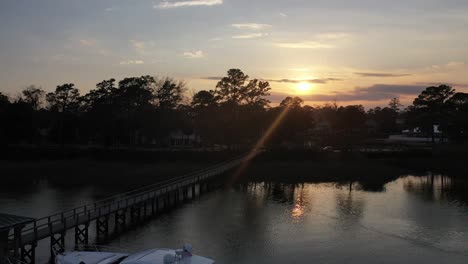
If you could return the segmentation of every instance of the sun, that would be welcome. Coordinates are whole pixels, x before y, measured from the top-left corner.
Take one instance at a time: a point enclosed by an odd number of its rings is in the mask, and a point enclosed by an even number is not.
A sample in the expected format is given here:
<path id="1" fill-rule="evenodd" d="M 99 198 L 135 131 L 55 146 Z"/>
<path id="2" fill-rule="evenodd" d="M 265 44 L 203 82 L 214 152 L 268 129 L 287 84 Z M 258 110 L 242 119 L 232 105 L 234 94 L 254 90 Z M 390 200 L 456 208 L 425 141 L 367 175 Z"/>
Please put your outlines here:
<path id="1" fill-rule="evenodd" d="M 295 88 L 296 88 L 297 92 L 302 93 L 300 94 L 305 94 L 309 92 L 311 90 L 312 86 L 310 83 L 306 82 L 301 82 L 297 84 Z"/>

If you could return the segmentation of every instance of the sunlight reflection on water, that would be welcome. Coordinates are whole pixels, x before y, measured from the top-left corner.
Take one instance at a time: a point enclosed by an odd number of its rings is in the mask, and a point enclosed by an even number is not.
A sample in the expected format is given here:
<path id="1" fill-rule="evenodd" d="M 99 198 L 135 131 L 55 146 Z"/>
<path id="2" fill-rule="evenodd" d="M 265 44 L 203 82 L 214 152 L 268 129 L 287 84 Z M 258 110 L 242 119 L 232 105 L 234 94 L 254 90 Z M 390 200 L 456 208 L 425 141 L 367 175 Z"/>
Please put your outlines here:
<path id="1" fill-rule="evenodd" d="M 197 253 L 215 258 L 218 263 L 323 263 L 468 263 L 468 196 L 466 183 L 437 175 L 424 177 L 406 176 L 385 185 L 382 192 L 365 191 L 359 184 L 313 183 L 288 184 L 274 183 L 251 183 L 213 192 L 128 232 L 115 240 L 111 241 L 111 245 L 135 251 L 155 247 L 177 247 L 186 242 L 193 243 Z M 105 195 L 104 191 L 88 186 L 71 190 L 44 183 L 23 193 L 4 189 L 0 193 L 0 211 L 25 215 L 32 214 L 36 216 L 48 214 Z M 48 241 L 41 241 L 38 253 L 41 263 L 47 261 Z M 67 235 L 67 245 L 73 245 L 73 233 Z M 95 233 L 92 225 L 90 233 Z"/>

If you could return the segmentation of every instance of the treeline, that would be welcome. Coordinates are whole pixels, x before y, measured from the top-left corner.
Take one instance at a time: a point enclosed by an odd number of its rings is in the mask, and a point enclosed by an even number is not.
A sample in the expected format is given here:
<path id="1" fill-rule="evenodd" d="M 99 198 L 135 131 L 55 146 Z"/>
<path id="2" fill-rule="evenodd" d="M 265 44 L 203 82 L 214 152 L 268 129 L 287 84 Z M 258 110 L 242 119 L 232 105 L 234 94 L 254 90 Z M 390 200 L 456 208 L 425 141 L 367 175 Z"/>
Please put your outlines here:
<path id="1" fill-rule="evenodd" d="M 370 137 L 382 137 L 397 133 L 406 128 L 418 129 L 425 135 L 435 137 L 434 125 L 438 125 L 444 136 L 457 140 L 465 140 L 468 136 L 468 94 L 455 92 L 450 86 L 429 87 L 421 93 L 407 109 L 402 110 L 398 99 L 393 98 L 387 107 L 365 110 L 362 105 L 339 106 L 332 104 L 316 107 L 305 105 L 300 97 L 286 97 L 277 107 L 271 107 L 268 98 L 271 88 L 268 82 L 250 78 L 239 69 L 230 69 L 213 90 L 202 90 L 188 98 L 185 83 L 169 78 L 160 79 L 150 76 L 125 78 L 117 83 L 115 79 L 104 80 L 86 94 L 81 95 L 79 90 L 71 83 L 57 86 L 54 92 L 47 93 L 39 87 L 29 86 L 16 98 L 10 98 L 0 93 L 0 116 L 1 120 L 0 141 L 3 145 L 14 144 L 62 144 L 98 145 L 107 147 L 129 145 L 167 147 L 171 145 L 171 136 L 175 131 L 201 139 L 191 143 L 197 146 L 212 146 L 219 145 L 231 147 L 251 146 L 259 141 L 267 145 L 291 145 L 304 146 L 345 145 L 356 144 Z"/>

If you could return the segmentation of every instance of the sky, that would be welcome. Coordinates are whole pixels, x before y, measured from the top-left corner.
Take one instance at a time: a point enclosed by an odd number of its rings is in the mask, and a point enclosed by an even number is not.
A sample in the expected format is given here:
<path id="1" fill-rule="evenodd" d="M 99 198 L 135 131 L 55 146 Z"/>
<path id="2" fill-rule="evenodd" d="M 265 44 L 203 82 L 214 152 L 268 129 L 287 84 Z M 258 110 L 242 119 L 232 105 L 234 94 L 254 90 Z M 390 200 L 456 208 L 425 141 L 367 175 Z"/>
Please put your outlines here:
<path id="1" fill-rule="evenodd" d="M 270 81 L 272 88 L 270 99 L 274 105 L 287 96 L 301 96 L 307 104 L 314 105 L 336 102 L 340 105 L 361 104 L 367 107 L 385 106 L 391 97 L 399 97 L 406 106 L 428 85 L 450 84 L 458 91 L 468 91 L 468 1 L 462 0 L 223 0 L 0 0 L 0 91 L 13 97 L 30 84 L 41 86 L 47 91 L 53 91 L 57 85 L 72 82 L 84 93 L 94 88 L 95 84 L 105 79 L 147 75 L 168 76 L 185 81 L 190 91 L 215 89 L 216 82 L 231 68 L 240 68 L 251 77 Z"/>

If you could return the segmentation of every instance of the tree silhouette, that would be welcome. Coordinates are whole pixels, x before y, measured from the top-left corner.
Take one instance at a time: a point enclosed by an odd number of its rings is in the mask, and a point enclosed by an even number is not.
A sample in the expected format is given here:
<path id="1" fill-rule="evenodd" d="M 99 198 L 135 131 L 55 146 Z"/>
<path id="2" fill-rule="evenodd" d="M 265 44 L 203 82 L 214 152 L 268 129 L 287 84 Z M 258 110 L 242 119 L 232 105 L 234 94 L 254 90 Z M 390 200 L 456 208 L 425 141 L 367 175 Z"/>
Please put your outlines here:
<path id="1" fill-rule="evenodd" d="M 39 110 L 43 103 L 44 95 L 45 97 L 45 92 L 41 87 L 37 87 L 33 85 L 26 87 L 22 92 L 23 98 L 25 102 L 31 105 L 32 109 L 37 110 L 35 111 Z"/>
<path id="2" fill-rule="evenodd" d="M 426 131 L 431 135 L 432 141 L 434 144 L 435 140 L 435 135 L 434 126 L 439 125 L 442 127 L 446 126 L 446 118 L 448 109 L 446 103 L 455 92 L 453 88 L 444 84 L 439 86 L 432 86 L 425 89 L 413 102 L 413 106 L 409 108 L 410 113 L 414 122 L 422 127 Z"/>
<path id="3" fill-rule="evenodd" d="M 300 97 L 293 97 L 295 98 L 290 97 L 286 97 L 285 100 L 284 98 L 280 104 L 280 107 L 299 108 L 300 108 L 304 102 Z"/>
<path id="4" fill-rule="evenodd" d="M 170 78 L 165 78 L 159 82 L 155 91 L 155 97 L 158 107 L 165 110 L 171 109 L 175 109 L 179 105 L 183 99 L 183 96 L 186 90 L 185 83 L 181 82 L 177 82 Z"/>
<path id="5" fill-rule="evenodd" d="M 218 83 L 216 87 L 216 94 L 221 102 L 239 104 L 242 100 L 242 91 L 244 86 L 246 82 L 249 78 L 249 76 L 244 74 L 240 69 L 230 69 L 227 73 L 227 77 L 223 77 Z"/>
<path id="6" fill-rule="evenodd" d="M 43 108 L 44 91 L 40 87 L 32 86 L 25 88 L 18 99 L 10 102 L 8 97 L 0 92 L 0 116 L 2 123 L 0 134 L 5 143 L 39 143 L 46 142 L 83 144 L 88 143 L 102 144 L 106 147 L 124 145 L 146 145 L 167 146 L 172 131 L 196 132 L 207 146 L 220 145 L 231 148 L 249 148 L 268 133 L 272 133 L 267 145 L 271 146 L 290 145 L 299 146 L 314 141 L 319 146 L 353 147 L 364 142 L 365 137 L 384 137 L 403 129 L 421 128 L 434 138 L 433 126 L 437 124 L 446 136 L 456 141 L 468 139 L 468 93 L 456 93 L 450 86 L 427 87 L 406 110 L 401 110 L 399 98 L 391 98 L 387 107 L 377 107 L 365 112 L 362 105 L 339 106 L 335 103 L 311 107 L 298 97 L 288 96 L 275 107 L 270 107 L 267 97 L 271 88 L 268 82 L 253 79 L 238 69 L 230 69 L 225 77 L 218 82 L 214 90 L 202 90 L 194 94 L 191 103 L 184 100 L 186 91 L 185 83 L 171 78 L 159 78 L 151 76 L 127 77 L 118 82 L 114 79 L 104 80 L 82 97 L 76 87 L 71 83 L 61 85 L 46 95 L 47 107 Z M 406 124 L 396 122 L 399 116 L 406 117 Z"/>
<path id="7" fill-rule="evenodd" d="M 218 102 L 237 105 L 245 104 L 262 107 L 267 106 L 269 101 L 263 97 L 271 95 L 268 93 L 271 89 L 269 83 L 254 79 L 249 81 L 249 76 L 245 74 L 239 69 L 231 69 L 227 72 L 227 76 L 222 78 L 218 83 L 215 91 Z"/>
<path id="8" fill-rule="evenodd" d="M 468 137 L 468 94 L 459 92 L 454 94 L 447 102 L 449 110 L 448 109 L 449 114 L 448 115 L 449 123 L 447 127 L 448 132 L 453 138 L 457 140 L 461 140 Z"/>
<path id="9" fill-rule="evenodd" d="M 46 99 L 49 105 L 49 107 L 52 111 L 63 112 L 70 112 L 77 111 L 79 106 L 80 101 L 80 97 L 79 90 L 74 87 L 74 84 L 70 83 L 57 86 L 55 91 L 47 94 Z"/>
<path id="10" fill-rule="evenodd" d="M 115 86 L 115 79 L 111 78 L 113 79 L 105 80 L 97 84 L 96 83 L 96 88 L 89 91 L 90 92 L 83 97 L 84 109 L 88 111 L 94 109 L 115 103 L 114 100 L 117 93 L 117 89 Z"/>
<path id="11" fill-rule="evenodd" d="M 76 136 L 76 124 L 74 115 L 78 113 L 81 99 L 78 89 L 73 86 L 75 84 L 69 83 L 57 86 L 55 91 L 51 92 L 46 95 L 46 99 L 49 105 L 49 109 L 53 112 L 59 114 L 55 116 L 57 126 L 55 130 L 57 134 L 58 140 L 63 149 L 65 142 L 67 136 L 72 137 Z"/>
<path id="12" fill-rule="evenodd" d="M 198 92 L 194 95 L 191 103 L 192 107 L 196 108 L 214 106 L 217 102 L 216 103 L 215 92 L 212 90 L 208 91 L 204 90 Z"/>
<path id="13" fill-rule="evenodd" d="M 395 112 L 399 112 L 401 107 L 404 106 L 400 103 L 400 99 L 398 98 L 393 98 L 391 99 L 390 100 L 390 101 L 388 105 L 390 108 L 391 109 Z"/>
<path id="14" fill-rule="evenodd" d="M 8 105 L 10 103 L 9 100 L 8 96 L 7 96 L 0 92 L 0 106 L 3 106 L 1 107 Z"/>

